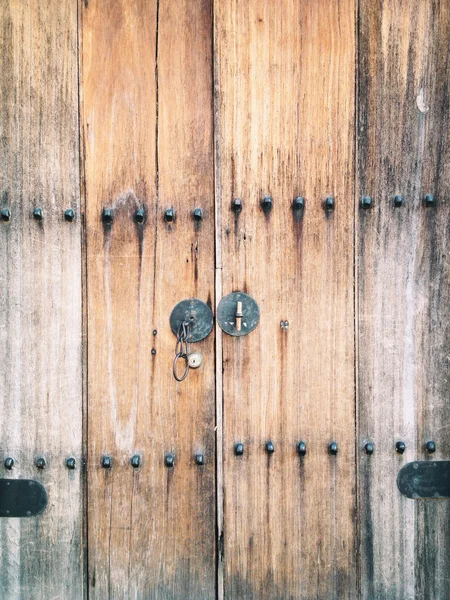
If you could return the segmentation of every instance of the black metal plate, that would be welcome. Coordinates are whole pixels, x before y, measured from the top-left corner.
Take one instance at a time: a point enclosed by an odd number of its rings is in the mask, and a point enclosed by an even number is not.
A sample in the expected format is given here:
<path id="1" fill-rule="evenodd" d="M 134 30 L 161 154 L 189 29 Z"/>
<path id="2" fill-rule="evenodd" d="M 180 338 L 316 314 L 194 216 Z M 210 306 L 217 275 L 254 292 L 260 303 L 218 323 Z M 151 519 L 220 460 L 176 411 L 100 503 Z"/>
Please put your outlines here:
<path id="1" fill-rule="evenodd" d="M 258 324 L 260 319 L 260 313 L 258 305 L 254 299 L 248 295 L 242 292 L 234 292 L 221 299 L 217 309 L 217 317 L 219 324 L 223 331 L 232 336 L 245 336 L 254 330 Z M 235 320 L 238 301 L 242 301 L 242 327 L 240 331 L 236 331 Z"/>
<path id="2" fill-rule="evenodd" d="M 397 479 L 397 484 L 399 489 L 402 494 L 409 498 L 415 499 L 428 498 L 450 498 L 450 461 L 417 461 L 406 464 L 399 472 Z"/>
<path id="3" fill-rule="evenodd" d="M 189 322 L 189 329 L 188 342 L 197 342 L 202 340 L 208 336 L 212 329 L 213 323 L 213 315 L 211 309 L 206 303 L 194 298 L 182 301 L 176 305 L 171 314 L 170 319 L 170 325 L 173 332 L 176 336 L 183 321 Z"/>
<path id="4" fill-rule="evenodd" d="M 45 489 L 38 481 L 25 479 L 0 479 L 0 517 L 26 517 L 35 516 L 41 513 L 45 508 L 47 504 L 47 494 Z"/>

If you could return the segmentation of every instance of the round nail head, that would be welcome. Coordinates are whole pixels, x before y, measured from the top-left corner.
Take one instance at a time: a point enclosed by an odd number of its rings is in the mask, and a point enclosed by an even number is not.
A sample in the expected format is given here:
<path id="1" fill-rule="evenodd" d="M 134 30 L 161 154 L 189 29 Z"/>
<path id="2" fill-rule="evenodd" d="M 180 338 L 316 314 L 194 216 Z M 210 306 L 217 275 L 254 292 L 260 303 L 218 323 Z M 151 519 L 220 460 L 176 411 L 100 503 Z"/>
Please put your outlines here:
<path id="1" fill-rule="evenodd" d="M 33 218 L 38 221 L 41 221 L 43 217 L 43 212 L 41 208 L 35 208 L 33 211 Z"/>
<path id="2" fill-rule="evenodd" d="M 396 444 L 396 452 L 399 454 L 403 454 L 406 448 L 406 446 L 404 442 L 402 441 L 398 441 Z"/>
<path id="3" fill-rule="evenodd" d="M 64 218 L 67 222 L 71 222 L 74 221 L 75 215 L 75 211 L 71 208 L 64 210 Z"/>
<path id="4" fill-rule="evenodd" d="M 430 454 L 434 453 L 436 450 L 436 446 L 435 442 L 430 440 L 426 444 L 426 451 Z"/>
<path id="5" fill-rule="evenodd" d="M 400 207 L 403 205 L 404 201 L 404 199 L 402 195 L 396 195 L 394 198 L 394 206 L 396 207 Z"/>
<path id="6" fill-rule="evenodd" d="M 131 462 L 131 466 L 135 469 L 139 468 L 141 464 L 141 459 L 140 455 L 136 454 L 134 455 L 133 455 L 130 462 Z"/>
<path id="7" fill-rule="evenodd" d="M 145 220 L 145 210 L 142 208 L 140 208 L 136 210 L 134 216 L 135 222 L 139 224 L 143 224 Z"/>
<path id="8" fill-rule="evenodd" d="M 170 453 L 169 453 L 167 454 L 166 455 L 164 461 L 166 467 L 170 468 L 174 466 L 175 460 L 174 455 Z"/>
<path id="9" fill-rule="evenodd" d="M 274 445 L 272 441 L 267 441 L 265 445 L 265 449 L 268 454 L 270 454 L 274 453 L 275 450 Z"/>
<path id="10" fill-rule="evenodd" d="M 164 218 L 166 222 L 173 222 L 175 219 L 175 210 L 172 208 L 167 208 L 165 212 Z"/>
<path id="11" fill-rule="evenodd" d="M 204 455 L 200 453 L 195 455 L 195 461 L 198 466 L 203 466 L 204 464 Z"/>
<path id="12" fill-rule="evenodd" d="M 431 194 L 426 194 L 424 197 L 424 202 L 425 206 L 430 207 L 434 206 L 435 204 L 435 199 L 433 195 Z"/>
<path id="13" fill-rule="evenodd" d="M 76 461 L 74 457 L 69 457 L 66 461 L 66 465 L 69 470 L 74 470 L 76 467 Z"/>
<path id="14" fill-rule="evenodd" d="M 297 445 L 297 452 L 299 455 L 300 456 L 305 456 L 307 451 L 306 443 L 302 441 L 300 441 Z"/>
<path id="15" fill-rule="evenodd" d="M 11 470 L 13 468 L 15 460 L 11 457 L 7 457 L 4 462 L 4 465 L 7 470 Z"/>
<path id="16" fill-rule="evenodd" d="M 299 196 L 300 197 L 296 197 L 293 201 L 293 210 L 295 211 L 299 211 L 304 209 L 305 204 L 305 200 L 304 198 Z"/>
<path id="17" fill-rule="evenodd" d="M 369 442 L 365 444 L 364 449 L 366 454 L 368 455 L 372 455 L 374 451 L 374 447 L 372 443 L 370 442 Z"/>
<path id="18" fill-rule="evenodd" d="M 232 202 L 232 210 L 235 214 L 239 214 L 242 210 L 242 200 L 239 198 L 235 198 Z"/>
<path id="19" fill-rule="evenodd" d="M 271 211 L 273 206 L 273 201 L 271 196 L 265 196 L 262 201 L 262 208 L 265 213 L 267 213 Z"/>
<path id="20" fill-rule="evenodd" d="M 7 222 L 10 221 L 11 214 L 9 208 L 5 208 L 0 210 L 0 217 L 3 222 Z"/>
<path id="21" fill-rule="evenodd" d="M 44 457 L 38 457 L 35 462 L 37 468 L 40 469 L 45 469 L 46 465 L 46 461 Z"/>
<path id="22" fill-rule="evenodd" d="M 364 209 L 370 209 L 372 205 L 372 198 L 368 196 L 364 196 L 361 200 L 361 207 Z"/>
<path id="23" fill-rule="evenodd" d="M 111 469 L 112 467 L 112 459 L 110 456 L 106 455 L 102 457 L 101 464 L 102 468 L 107 469 Z"/>
<path id="24" fill-rule="evenodd" d="M 330 454 L 334 456 L 337 455 L 338 451 L 338 446 L 336 442 L 331 442 L 329 445 L 329 450 Z"/>
<path id="25" fill-rule="evenodd" d="M 113 210 L 110 208 L 104 208 L 102 214 L 102 219 L 103 223 L 107 225 L 111 225 L 113 221 L 114 216 L 113 214 Z"/>
<path id="26" fill-rule="evenodd" d="M 334 198 L 330 196 L 326 198 L 324 203 L 324 207 L 326 211 L 330 211 L 334 209 L 335 205 Z"/>
<path id="27" fill-rule="evenodd" d="M 235 446 L 234 451 L 235 449 L 235 455 L 238 456 L 242 456 L 244 453 L 244 445 L 241 443 L 236 443 Z"/>
<path id="28" fill-rule="evenodd" d="M 193 217 L 195 222 L 201 222 L 203 219 L 203 210 L 200 208 L 195 208 L 193 212 Z"/>

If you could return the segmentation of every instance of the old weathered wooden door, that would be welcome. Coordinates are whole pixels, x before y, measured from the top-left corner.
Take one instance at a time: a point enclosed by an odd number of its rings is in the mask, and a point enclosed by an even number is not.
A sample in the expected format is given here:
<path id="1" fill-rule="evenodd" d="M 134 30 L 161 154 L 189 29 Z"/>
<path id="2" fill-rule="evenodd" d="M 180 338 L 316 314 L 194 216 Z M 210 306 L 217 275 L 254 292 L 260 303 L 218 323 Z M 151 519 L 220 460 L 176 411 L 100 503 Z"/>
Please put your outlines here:
<path id="1" fill-rule="evenodd" d="M 445 498 L 408 498 L 397 488 L 397 476 L 404 465 L 440 464 L 449 458 L 450 239 L 449 0 L 113 0 L 4 0 L 0 7 L 0 215 L 1 279 L 0 372 L 0 598 L 7 600 L 91 599 L 180 600 L 444 600 L 449 597 L 450 501 Z M 209 307 L 215 320 L 211 333 L 189 347 L 203 362 L 178 383 L 172 372 L 176 338 L 168 321 L 177 303 L 196 298 Z M 29 514 L 34 492 L 10 493 L 20 479 L 45 488 L 48 503 L 41 514 Z M 242 301 L 241 329 L 259 323 L 248 335 L 234 335 Z M 235 312 L 225 318 L 222 299 L 239 291 L 226 306 Z"/>

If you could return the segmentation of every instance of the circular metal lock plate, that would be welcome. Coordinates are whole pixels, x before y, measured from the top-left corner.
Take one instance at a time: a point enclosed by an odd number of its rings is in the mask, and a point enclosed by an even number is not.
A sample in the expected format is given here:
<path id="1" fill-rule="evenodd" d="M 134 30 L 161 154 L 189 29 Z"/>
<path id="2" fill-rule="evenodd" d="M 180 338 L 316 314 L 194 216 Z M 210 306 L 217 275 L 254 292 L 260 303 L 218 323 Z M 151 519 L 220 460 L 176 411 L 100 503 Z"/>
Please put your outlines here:
<path id="1" fill-rule="evenodd" d="M 170 325 L 173 332 L 176 336 L 183 321 L 189 323 L 189 327 L 188 342 L 197 342 L 202 340 L 208 336 L 212 329 L 213 323 L 213 315 L 211 310 L 207 304 L 195 298 L 182 301 L 175 306 L 170 317 Z"/>
<path id="2" fill-rule="evenodd" d="M 260 319 L 260 313 L 258 305 L 254 299 L 248 295 L 242 292 L 234 292 L 221 299 L 217 309 L 217 318 L 220 326 L 225 333 L 234 336 L 245 336 L 254 330 L 258 324 Z M 236 315 L 238 302 L 242 302 L 242 312 L 241 331 L 236 330 Z"/>
<path id="3" fill-rule="evenodd" d="M 202 365 L 203 361 L 203 357 L 201 353 L 199 352 L 193 352 L 188 355 L 188 363 L 190 368 L 195 369 L 199 368 Z"/>

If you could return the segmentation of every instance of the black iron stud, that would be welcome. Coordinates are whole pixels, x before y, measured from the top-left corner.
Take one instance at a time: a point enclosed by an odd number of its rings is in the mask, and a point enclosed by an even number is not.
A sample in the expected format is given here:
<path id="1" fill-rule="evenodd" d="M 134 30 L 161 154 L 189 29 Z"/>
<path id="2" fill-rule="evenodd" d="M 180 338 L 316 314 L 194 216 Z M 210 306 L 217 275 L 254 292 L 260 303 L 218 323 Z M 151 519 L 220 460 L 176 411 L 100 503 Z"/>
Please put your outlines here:
<path id="1" fill-rule="evenodd" d="M 164 220 L 167 222 L 174 222 L 175 220 L 175 210 L 172 208 L 167 208 L 164 215 Z"/>
<path id="2" fill-rule="evenodd" d="M 400 454 L 403 454 L 406 448 L 406 446 L 404 442 L 402 441 L 397 441 L 396 444 L 396 452 Z"/>
<path id="3" fill-rule="evenodd" d="M 33 218 L 38 221 L 41 221 L 43 217 L 43 212 L 41 208 L 35 208 L 33 211 Z"/>
<path id="4" fill-rule="evenodd" d="M 242 456 L 244 453 L 244 445 L 241 443 L 236 443 L 234 447 L 234 451 L 236 456 Z"/>
<path id="5" fill-rule="evenodd" d="M 201 466 L 203 466 L 205 461 L 204 460 L 204 455 L 201 453 L 199 453 L 195 455 L 195 461 L 196 465 Z"/>
<path id="6" fill-rule="evenodd" d="M 75 217 L 75 211 L 71 208 L 64 210 L 64 218 L 67 222 L 71 222 L 74 221 Z"/>
<path id="7" fill-rule="evenodd" d="M 296 197 L 293 201 L 292 207 L 294 211 L 298 211 L 296 212 L 303 210 L 305 206 L 305 199 L 302 197 Z"/>
<path id="8" fill-rule="evenodd" d="M 69 457 L 66 461 L 66 467 L 70 470 L 74 470 L 76 467 L 76 459 L 73 457 Z"/>
<path id="9" fill-rule="evenodd" d="M 156 355 L 156 350 L 154 347 L 151 351 L 151 353 L 153 356 Z"/>
<path id="10" fill-rule="evenodd" d="M 338 444 L 335 442 L 331 442 L 329 445 L 329 450 L 330 454 L 334 456 L 337 455 L 338 451 Z"/>
<path id="11" fill-rule="evenodd" d="M 46 461 L 44 457 L 40 457 L 36 458 L 35 464 L 38 469 L 45 469 L 46 467 Z"/>
<path id="12" fill-rule="evenodd" d="M 103 455 L 101 461 L 101 467 L 105 469 L 111 469 L 112 467 L 112 460 L 111 456 L 107 455 Z"/>
<path id="13" fill-rule="evenodd" d="M 111 225 L 113 221 L 114 217 L 114 213 L 112 209 L 110 208 L 104 208 L 102 214 L 102 220 L 105 225 Z"/>
<path id="14" fill-rule="evenodd" d="M 0 210 L 0 217 L 3 222 L 7 222 L 10 221 L 11 215 L 10 210 L 9 208 L 5 208 Z"/>
<path id="15" fill-rule="evenodd" d="M 270 441 L 267 441 L 265 445 L 265 449 L 268 454 L 270 454 L 274 453 L 275 449 L 273 442 L 269 440 Z"/>
<path id="16" fill-rule="evenodd" d="M 273 202 L 272 197 L 268 196 L 265 196 L 262 201 L 261 204 L 264 213 L 267 214 L 272 210 L 273 206 Z"/>
<path id="17" fill-rule="evenodd" d="M 134 214 L 134 219 L 137 224 L 143 224 L 145 221 L 145 210 L 142 208 L 140 208 L 136 210 Z"/>
<path id="18" fill-rule="evenodd" d="M 374 447 L 372 443 L 370 442 L 369 442 L 365 444 L 364 449 L 366 454 L 368 455 L 372 455 L 374 451 Z"/>
<path id="19" fill-rule="evenodd" d="M 394 198 L 394 206 L 396 207 L 400 207 L 403 205 L 404 201 L 404 199 L 402 195 L 396 195 Z"/>
<path id="20" fill-rule="evenodd" d="M 232 202 L 232 210 L 235 214 L 239 214 L 242 210 L 242 200 L 239 198 L 234 198 Z"/>
<path id="21" fill-rule="evenodd" d="M 11 470 L 13 467 L 15 462 L 13 458 L 11 457 L 7 457 L 4 462 L 4 465 L 6 469 Z"/>
<path id="22" fill-rule="evenodd" d="M 434 196 L 431 194 L 426 194 L 423 199 L 425 207 L 431 207 L 435 205 L 436 203 Z"/>
<path id="23" fill-rule="evenodd" d="M 141 465 L 141 459 L 140 455 L 136 454 L 132 456 L 130 462 L 132 467 L 135 469 L 139 468 Z"/>
<path id="24" fill-rule="evenodd" d="M 431 441 L 427 441 L 425 447 L 427 452 L 430 454 L 434 453 L 436 450 L 436 446 L 435 442 L 430 440 Z"/>
<path id="25" fill-rule="evenodd" d="M 334 209 L 335 207 L 335 202 L 333 197 L 330 196 L 326 198 L 324 202 L 324 208 L 326 211 L 330 211 Z"/>
<path id="26" fill-rule="evenodd" d="M 361 199 L 361 207 L 364 209 L 370 209 L 372 206 L 372 198 L 368 196 L 363 196 Z"/>
<path id="27" fill-rule="evenodd" d="M 175 458 L 173 454 L 172 453 L 168 453 L 165 455 L 164 462 L 165 466 L 169 468 L 175 467 L 174 466 L 175 462 Z"/>
<path id="28" fill-rule="evenodd" d="M 305 456 L 307 451 L 306 443 L 302 441 L 299 441 L 297 445 L 297 452 L 299 455 L 300 456 Z"/>
<path id="29" fill-rule="evenodd" d="M 157 331 L 155 328 L 153 331 L 153 336 L 156 336 L 157 335 Z"/>
<path id="30" fill-rule="evenodd" d="M 193 218 L 195 222 L 201 222 L 203 219 L 203 210 L 200 208 L 195 208 L 193 212 Z"/>

